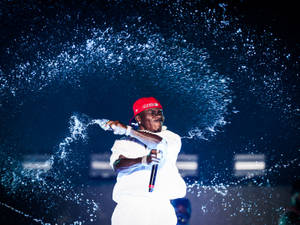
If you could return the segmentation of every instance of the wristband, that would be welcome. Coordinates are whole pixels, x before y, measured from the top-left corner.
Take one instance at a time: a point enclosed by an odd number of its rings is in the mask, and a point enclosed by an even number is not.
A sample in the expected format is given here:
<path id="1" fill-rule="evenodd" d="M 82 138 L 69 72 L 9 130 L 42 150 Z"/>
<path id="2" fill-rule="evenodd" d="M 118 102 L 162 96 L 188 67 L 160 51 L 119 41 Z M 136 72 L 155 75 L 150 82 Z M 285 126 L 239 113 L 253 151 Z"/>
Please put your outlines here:
<path id="1" fill-rule="evenodd" d="M 147 160 L 147 155 L 146 155 L 142 157 L 141 164 L 144 165 L 148 165 Z"/>
<path id="2" fill-rule="evenodd" d="M 127 136 L 129 136 L 131 132 L 132 127 L 131 126 L 127 126 L 127 128 L 125 134 Z"/>

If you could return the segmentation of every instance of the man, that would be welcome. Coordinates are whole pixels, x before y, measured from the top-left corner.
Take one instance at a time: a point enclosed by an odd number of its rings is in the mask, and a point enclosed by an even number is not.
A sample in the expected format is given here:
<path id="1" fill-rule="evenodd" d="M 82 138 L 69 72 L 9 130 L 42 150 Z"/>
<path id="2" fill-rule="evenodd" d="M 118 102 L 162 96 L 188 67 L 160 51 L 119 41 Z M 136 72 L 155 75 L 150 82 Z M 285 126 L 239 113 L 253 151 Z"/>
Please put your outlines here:
<path id="1" fill-rule="evenodd" d="M 171 201 L 172 204 L 175 209 L 176 214 L 177 218 L 177 225 L 189 225 L 189 221 L 191 216 L 191 204 L 188 198 L 179 198 Z"/>
<path id="2" fill-rule="evenodd" d="M 285 213 L 281 216 L 279 221 L 279 225 L 300 225 L 300 180 L 297 180 L 293 182 L 291 195 L 291 205 L 290 207 L 286 209 Z"/>
<path id="3" fill-rule="evenodd" d="M 181 147 L 181 138 L 176 134 L 168 130 L 163 126 L 164 118 L 161 103 L 152 97 L 138 99 L 133 105 L 134 117 L 140 127 L 136 130 L 117 121 L 110 121 L 107 123 L 113 130 L 115 134 L 125 135 L 128 137 L 116 140 L 112 148 L 112 154 L 110 160 L 110 164 L 117 173 L 117 182 L 114 187 L 113 194 L 113 199 L 117 204 L 112 216 L 112 225 L 176 225 L 177 221 L 176 215 L 173 207 L 170 202 L 170 199 L 184 197 L 186 193 L 186 186 L 184 181 L 178 172 L 176 165 L 177 157 Z M 155 186 L 151 193 L 148 188 L 152 165 L 158 164 Z"/>

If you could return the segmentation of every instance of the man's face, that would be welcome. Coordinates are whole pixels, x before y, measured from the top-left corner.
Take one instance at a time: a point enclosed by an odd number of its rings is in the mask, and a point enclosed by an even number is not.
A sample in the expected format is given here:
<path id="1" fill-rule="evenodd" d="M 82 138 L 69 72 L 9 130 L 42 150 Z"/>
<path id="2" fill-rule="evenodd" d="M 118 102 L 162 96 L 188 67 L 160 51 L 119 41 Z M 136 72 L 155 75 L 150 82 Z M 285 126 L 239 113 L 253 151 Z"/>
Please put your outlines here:
<path id="1" fill-rule="evenodd" d="M 161 131 L 164 120 L 163 112 L 162 109 L 156 108 L 152 108 L 145 110 L 138 115 L 137 115 L 136 119 L 139 123 L 140 129 L 143 130 L 148 130 L 152 132 L 159 132 Z"/>

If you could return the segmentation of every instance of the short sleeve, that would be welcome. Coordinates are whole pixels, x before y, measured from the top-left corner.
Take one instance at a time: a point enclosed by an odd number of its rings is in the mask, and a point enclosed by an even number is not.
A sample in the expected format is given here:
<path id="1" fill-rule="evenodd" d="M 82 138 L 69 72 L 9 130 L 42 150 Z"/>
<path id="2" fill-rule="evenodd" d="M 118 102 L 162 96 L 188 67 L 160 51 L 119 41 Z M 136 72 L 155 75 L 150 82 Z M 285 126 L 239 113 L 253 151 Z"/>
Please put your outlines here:
<path id="1" fill-rule="evenodd" d="M 172 132 L 168 131 L 165 131 L 167 132 L 163 135 L 162 135 L 166 142 L 167 142 L 168 148 L 168 152 L 169 150 L 170 149 L 173 153 L 178 155 L 178 154 L 180 151 L 182 143 L 181 142 L 181 137 L 178 135 Z"/>
<path id="2" fill-rule="evenodd" d="M 114 168 L 113 165 L 118 158 L 119 160 L 119 157 L 122 153 L 123 155 L 125 150 L 122 144 L 123 141 L 121 140 L 116 140 L 114 143 L 114 144 L 111 149 L 112 153 L 110 159 L 110 165 L 113 169 Z"/>
<path id="3" fill-rule="evenodd" d="M 173 165 L 175 165 L 177 160 L 177 158 L 181 148 L 181 140 L 180 136 L 170 131 L 166 130 L 167 131 L 163 131 L 160 136 L 161 136 L 166 143 L 167 149 L 164 156 L 167 160 L 168 164 Z"/>

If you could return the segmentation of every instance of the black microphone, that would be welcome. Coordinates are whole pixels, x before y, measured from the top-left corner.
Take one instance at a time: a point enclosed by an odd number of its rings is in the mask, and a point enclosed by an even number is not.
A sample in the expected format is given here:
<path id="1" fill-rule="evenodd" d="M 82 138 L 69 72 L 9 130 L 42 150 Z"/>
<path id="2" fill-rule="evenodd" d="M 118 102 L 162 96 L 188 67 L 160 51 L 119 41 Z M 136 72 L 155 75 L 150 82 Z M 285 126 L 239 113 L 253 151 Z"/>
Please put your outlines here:
<path id="1" fill-rule="evenodd" d="M 153 166 L 152 164 L 152 168 L 149 184 L 149 192 L 152 192 L 154 189 L 156 176 L 158 167 L 158 164 L 154 164 Z"/>

